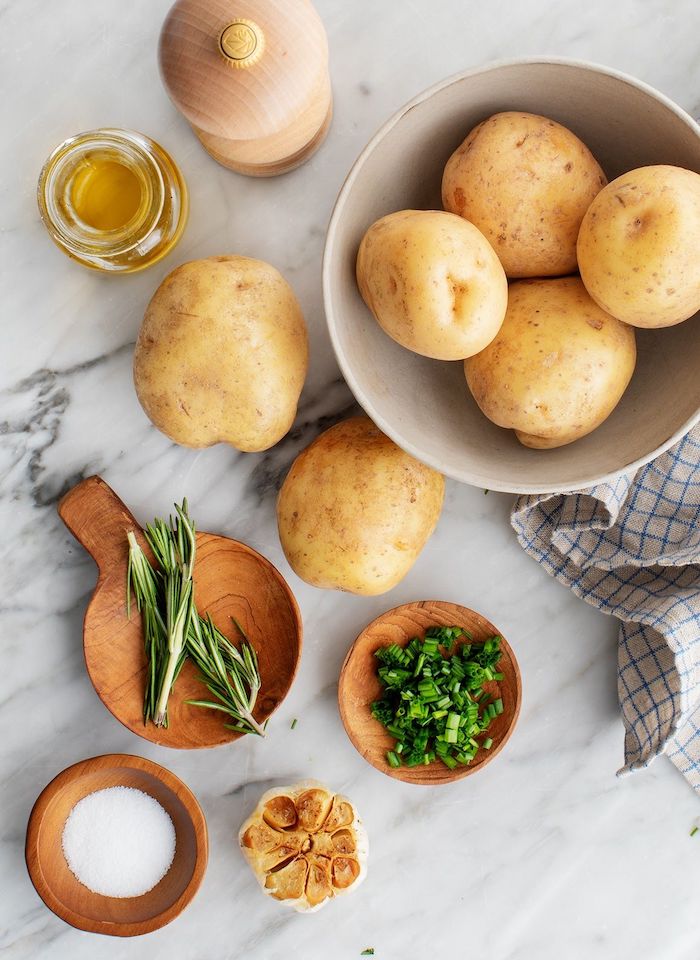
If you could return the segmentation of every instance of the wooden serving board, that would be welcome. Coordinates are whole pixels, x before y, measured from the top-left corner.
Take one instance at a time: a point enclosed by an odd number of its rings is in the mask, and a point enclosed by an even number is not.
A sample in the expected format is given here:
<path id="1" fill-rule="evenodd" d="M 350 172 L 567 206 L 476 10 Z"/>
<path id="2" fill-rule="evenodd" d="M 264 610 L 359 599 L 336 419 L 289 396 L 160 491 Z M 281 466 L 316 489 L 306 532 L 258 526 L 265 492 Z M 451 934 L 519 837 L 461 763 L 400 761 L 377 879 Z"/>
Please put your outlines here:
<path id="1" fill-rule="evenodd" d="M 85 615 L 83 634 L 84 653 L 87 670 L 96 692 L 109 711 L 130 730 L 153 743 L 178 748 L 202 748 L 222 744 L 242 736 L 225 727 L 222 713 L 186 704 L 187 699 L 209 697 L 192 663 L 186 661 L 169 701 L 169 724 L 166 729 L 143 723 L 143 702 L 146 667 L 140 616 L 133 602 L 130 620 L 126 613 L 126 581 L 128 556 L 127 531 L 133 530 L 142 546 L 149 552 L 140 526 L 111 488 L 97 475 L 78 483 L 59 503 L 58 512 L 67 527 L 92 556 L 98 567 L 98 581 Z M 219 630 L 239 644 L 231 618 L 239 620 L 258 656 L 262 686 L 253 715 L 262 722 L 277 708 L 292 684 L 301 655 L 302 625 L 298 604 L 284 578 L 268 560 L 241 542 L 207 533 L 198 533 L 194 577 L 196 605 L 201 614 L 209 613 Z"/>

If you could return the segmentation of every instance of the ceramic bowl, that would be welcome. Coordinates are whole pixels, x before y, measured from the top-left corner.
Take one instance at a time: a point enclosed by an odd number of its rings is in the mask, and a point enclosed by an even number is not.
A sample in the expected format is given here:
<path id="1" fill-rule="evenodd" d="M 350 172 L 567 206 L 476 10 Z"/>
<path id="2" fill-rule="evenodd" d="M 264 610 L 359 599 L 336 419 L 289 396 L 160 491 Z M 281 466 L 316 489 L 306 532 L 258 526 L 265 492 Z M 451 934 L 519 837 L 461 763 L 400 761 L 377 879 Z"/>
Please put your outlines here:
<path id="1" fill-rule="evenodd" d="M 638 364 L 632 381 L 616 410 L 600 428 L 573 444 L 544 452 L 520 446 L 513 432 L 495 426 L 479 411 L 466 386 L 461 363 L 446 363 L 421 357 L 399 346 L 382 331 L 360 298 L 355 279 L 355 258 L 363 233 L 379 217 L 402 208 L 440 208 L 441 173 L 448 158 L 473 126 L 496 111 L 521 110 L 551 117 L 570 128 L 588 145 L 611 179 L 632 168 L 650 164 L 675 164 L 700 172 L 700 128 L 682 109 L 646 84 L 612 70 L 587 63 L 540 59 L 501 62 L 469 71 L 438 84 L 408 103 L 382 127 L 355 162 L 338 198 L 327 233 L 323 275 L 325 307 L 330 334 L 341 370 L 360 404 L 381 429 L 408 452 L 452 478 L 488 489 L 535 493 L 576 489 L 606 480 L 644 464 L 677 441 L 700 417 L 700 324 L 697 317 L 669 329 L 638 331 Z"/>
<path id="2" fill-rule="evenodd" d="M 110 754 L 82 761 L 65 769 L 45 787 L 34 805 L 28 824 L 26 842 L 26 861 L 31 880 L 43 901 L 57 916 L 78 929 L 116 936 L 133 936 L 151 932 L 174 920 L 190 902 L 200 886 L 207 865 L 208 847 L 206 822 L 198 802 L 187 786 L 167 769 L 147 759 L 123 754 Z M 61 842 L 65 822 L 76 803 L 91 792 L 115 786 L 133 787 L 151 795 L 168 813 L 174 825 L 176 837 L 176 853 L 170 869 L 152 890 L 140 897 L 116 898 L 94 893 L 79 882 L 69 869 L 62 851 Z"/>

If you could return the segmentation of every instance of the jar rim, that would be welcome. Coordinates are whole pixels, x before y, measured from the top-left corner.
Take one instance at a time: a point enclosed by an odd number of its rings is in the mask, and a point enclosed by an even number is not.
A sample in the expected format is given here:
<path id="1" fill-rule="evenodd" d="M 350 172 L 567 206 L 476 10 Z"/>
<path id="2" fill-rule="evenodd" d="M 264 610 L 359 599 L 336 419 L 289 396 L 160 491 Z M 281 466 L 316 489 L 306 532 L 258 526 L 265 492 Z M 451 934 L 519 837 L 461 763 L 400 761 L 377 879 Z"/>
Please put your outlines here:
<path id="1" fill-rule="evenodd" d="M 101 128 L 74 135 L 58 145 L 49 156 L 43 166 L 38 180 L 37 195 L 40 214 L 47 228 L 57 241 L 77 254 L 122 255 L 142 243 L 157 225 L 165 202 L 165 184 L 160 167 L 152 155 L 152 143 L 147 137 L 134 131 L 112 128 Z M 60 202 L 60 190 L 62 181 L 86 155 L 100 149 L 108 149 L 123 158 L 127 167 L 138 177 L 142 191 L 142 200 L 134 214 L 126 223 L 116 228 L 106 230 L 98 229 L 82 220 L 75 212 Z"/>

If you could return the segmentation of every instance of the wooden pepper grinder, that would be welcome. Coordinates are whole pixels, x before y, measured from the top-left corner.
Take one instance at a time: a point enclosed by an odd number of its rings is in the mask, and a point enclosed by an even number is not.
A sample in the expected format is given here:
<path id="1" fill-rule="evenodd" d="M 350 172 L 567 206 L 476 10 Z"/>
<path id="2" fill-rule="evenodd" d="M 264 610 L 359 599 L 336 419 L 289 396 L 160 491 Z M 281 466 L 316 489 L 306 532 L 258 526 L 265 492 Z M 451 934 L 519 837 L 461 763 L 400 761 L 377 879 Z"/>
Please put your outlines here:
<path id="1" fill-rule="evenodd" d="M 328 65 L 328 43 L 323 25 L 310 0 L 177 0 L 166 18 L 160 35 L 159 56 L 162 78 L 171 99 L 191 125 L 206 150 L 221 164 L 251 177 L 280 175 L 303 163 L 320 145 L 329 129 L 332 113 L 332 99 Z"/>

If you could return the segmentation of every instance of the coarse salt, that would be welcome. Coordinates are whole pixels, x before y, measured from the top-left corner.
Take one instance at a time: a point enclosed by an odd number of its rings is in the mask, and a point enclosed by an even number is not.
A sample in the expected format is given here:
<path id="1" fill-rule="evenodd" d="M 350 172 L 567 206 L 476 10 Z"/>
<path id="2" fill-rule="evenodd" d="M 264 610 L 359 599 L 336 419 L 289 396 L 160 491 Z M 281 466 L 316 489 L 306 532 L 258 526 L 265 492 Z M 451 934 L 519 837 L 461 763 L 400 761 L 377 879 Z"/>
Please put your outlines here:
<path id="1" fill-rule="evenodd" d="M 161 805 L 147 793 L 131 787 L 115 786 L 94 792 L 84 797 L 72 809 L 63 828 L 62 847 L 66 862 L 78 881 L 95 893 L 120 898 L 141 896 L 153 888 L 168 871 L 174 858 L 176 843 L 175 831 L 171 818 Z"/>

